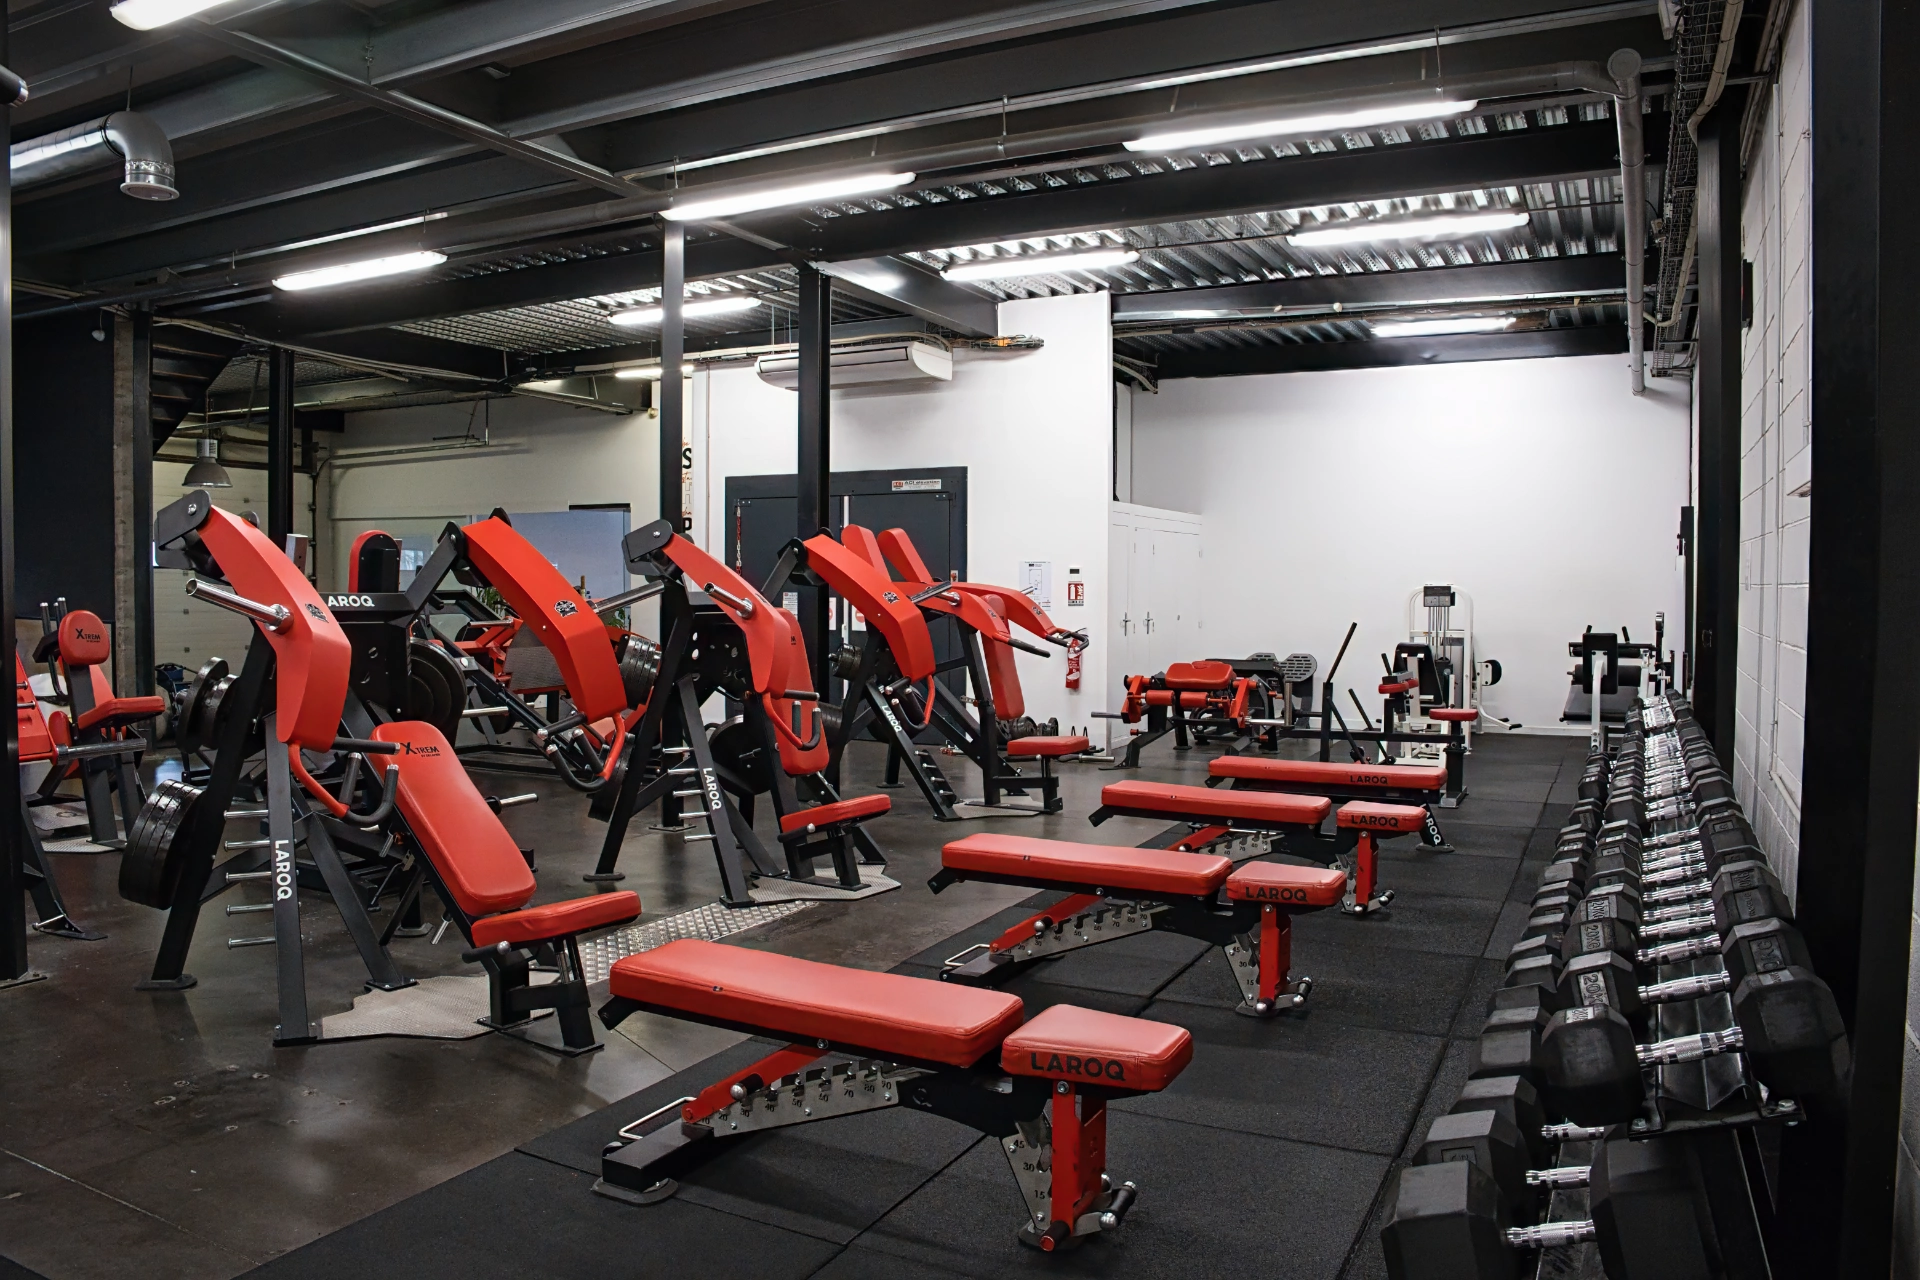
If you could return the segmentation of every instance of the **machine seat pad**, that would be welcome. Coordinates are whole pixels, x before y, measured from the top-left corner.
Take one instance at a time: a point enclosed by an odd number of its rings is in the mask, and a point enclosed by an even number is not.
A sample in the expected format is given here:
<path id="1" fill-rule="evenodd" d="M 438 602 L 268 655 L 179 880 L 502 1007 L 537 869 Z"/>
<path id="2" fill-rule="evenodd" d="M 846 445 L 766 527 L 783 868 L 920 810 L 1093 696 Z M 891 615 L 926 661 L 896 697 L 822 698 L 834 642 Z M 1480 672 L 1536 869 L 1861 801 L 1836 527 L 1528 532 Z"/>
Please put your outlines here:
<path id="1" fill-rule="evenodd" d="M 1412 790 L 1443 791 L 1447 772 L 1444 765 L 1381 765 L 1257 758 L 1246 756 L 1223 756 L 1209 762 L 1209 773 L 1212 777 L 1295 785 L 1320 785 L 1342 789 L 1365 788 L 1393 788 Z"/>
<path id="2" fill-rule="evenodd" d="M 1395 681 L 1384 681 L 1378 687 L 1378 693 L 1382 695 L 1395 695 L 1412 691 L 1418 687 L 1419 682 L 1417 677 L 1410 677 Z"/>
<path id="3" fill-rule="evenodd" d="M 1007 754 L 1011 757 L 1041 757 L 1058 758 L 1085 752 L 1090 747 L 1090 739 L 1084 735 L 1037 735 L 1011 740 L 1006 743 Z"/>
<path id="4" fill-rule="evenodd" d="M 1173 663 L 1169 665 L 1163 675 L 1166 689 L 1216 691 L 1229 688 L 1234 678 L 1234 670 L 1229 663 L 1215 661 Z"/>
<path id="5" fill-rule="evenodd" d="M 797 1042 L 827 1041 L 873 1051 L 877 1055 L 970 1067 L 992 1051 L 1023 1022 L 1024 1006 L 1016 995 L 915 977 L 856 969 L 696 939 L 682 939 L 617 961 L 608 979 L 612 995 L 694 1017 L 762 1029 Z"/>
<path id="6" fill-rule="evenodd" d="M 1229 859 L 1211 855 L 1163 850 L 1086 844 L 1026 836 L 980 833 L 944 845 L 942 867 L 956 871 L 996 875 L 1034 884 L 1066 883 L 1142 893 L 1205 897 L 1216 893 L 1233 868 Z"/>
<path id="7" fill-rule="evenodd" d="M 1427 819 L 1427 811 L 1419 806 L 1385 804 L 1363 801 L 1353 801 L 1341 806 L 1336 819 L 1336 825 L 1341 828 L 1367 829 L 1398 833 L 1408 833 L 1420 831 Z"/>
<path id="8" fill-rule="evenodd" d="M 450 745 L 435 727 L 422 721 L 395 721 L 375 726 L 372 739 L 402 746 L 397 754 L 369 758 L 375 775 L 383 776 L 388 763 L 400 767 L 397 806 L 409 829 L 461 910 L 471 917 L 487 916 L 524 907 L 536 889 L 535 879 L 515 841 L 475 787 Z"/>
<path id="9" fill-rule="evenodd" d="M 1011 1073 L 1146 1092 L 1165 1089 L 1192 1060 L 1192 1037 L 1186 1029 L 1164 1023 L 1096 1011 L 1060 1003 L 1046 1009 L 1005 1039 L 1001 1051 L 1001 1066 Z"/>
<path id="10" fill-rule="evenodd" d="M 1272 862 L 1250 862 L 1236 869 L 1225 882 L 1229 901 L 1271 902 L 1298 909 L 1323 908 L 1338 903 L 1345 892 L 1347 873 L 1339 868 L 1304 867 Z"/>
<path id="11" fill-rule="evenodd" d="M 491 946 L 503 941 L 513 944 L 539 942 L 568 936 L 607 926 L 626 923 L 638 918 L 642 907 L 638 895 L 631 891 L 619 891 L 546 904 L 481 919 L 472 924 L 472 941 L 476 947 Z"/>
<path id="12" fill-rule="evenodd" d="M 817 828 L 839 823 L 858 822 L 890 811 L 890 797 L 875 795 L 867 795 L 815 806 L 783 816 L 780 822 L 781 832 L 787 833 L 806 829 L 810 823 Z"/>
<path id="13" fill-rule="evenodd" d="M 1425 713 L 1429 718 L 1445 722 L 1474 723 L 1479 717 L 1480 713 L 1477 708 L 1430 708 Z"/>
<path id="14" fill-rule="evenodd" d="M 1172 817 L 1213 818 L 1292 825 L 1319 826 L 1333 807 L 1327 798 L 1276 793 L 1230 790 L 1129 779 L 1102 787 L 1102 804 L 1110 807 L 1139 810 Z"/>
<path id="15" fill-rule="evenodd" d="M 1143 691 L 1143 699 L 1147 706 L 1170 707 L 1177 706 L 1182 709 L 1201 709 L 1209 706 L 1209 691 L 1184 691 L 1150 688 Z"/>
<path id="16" fill-rule="evenodd" d="M 84 732 L 99 726 L 115 727 L 153 718 L 164 713 L 167 708 L 166 698 L 159 696 L 136 696 L 132 697 L 113 697 L 99 701 L 95 706 L 80 714 L 77 721 L 78 729 Z"/>

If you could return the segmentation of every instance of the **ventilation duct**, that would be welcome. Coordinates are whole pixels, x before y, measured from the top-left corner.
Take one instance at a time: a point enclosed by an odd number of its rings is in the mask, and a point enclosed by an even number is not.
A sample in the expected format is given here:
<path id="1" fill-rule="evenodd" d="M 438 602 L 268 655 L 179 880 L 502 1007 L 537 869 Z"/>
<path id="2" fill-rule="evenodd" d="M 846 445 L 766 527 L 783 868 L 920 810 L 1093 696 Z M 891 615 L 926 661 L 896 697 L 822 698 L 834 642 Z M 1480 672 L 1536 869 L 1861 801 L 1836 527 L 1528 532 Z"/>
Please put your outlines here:
<path id="1" fill-rule="evenodd" d="M 176 199 L 179 193 L 174 184 L 175 169 L 170 143 L 162 130 L 150 118 L 138 112 L 124 111 L 11 145 L 10 164 L 13 186 L 20 188 L 91 170 L 117 159 L 124 163 L 121 191 L 134 198 L 160 201 Z"/>
<path id="2" fill-rule="evenodd" d="M 953 362 L 951 353 L 942 347 L 929 342 L 907 341 L 834 350 L 831 357 L 831 385 L 836 389 L 850 386 L 919 381 L 951 381 Z M 761 358 L 756 365 L 759 378 L 771 385 L 787 389 L 798 389 L 799 361 L 797 355 L 779 355 Z"/>

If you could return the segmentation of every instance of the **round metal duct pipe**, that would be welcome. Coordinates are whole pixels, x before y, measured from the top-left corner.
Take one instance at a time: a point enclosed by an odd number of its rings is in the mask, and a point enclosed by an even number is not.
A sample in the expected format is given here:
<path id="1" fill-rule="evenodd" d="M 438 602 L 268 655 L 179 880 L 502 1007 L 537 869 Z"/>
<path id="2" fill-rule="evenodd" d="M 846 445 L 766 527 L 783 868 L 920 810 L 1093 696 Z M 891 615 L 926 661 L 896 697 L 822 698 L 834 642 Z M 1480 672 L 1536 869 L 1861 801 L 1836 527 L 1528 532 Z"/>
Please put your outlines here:
<path id="1" fill-rule="evenodd" d="M 23 187 L 94 169 L 116 158 L 124 164 L 121 192 L 139 199 L 164 201 L 177 198 L 173 155 L 166 135 L 149 117 L 137 112 L 124 111 L 11 145 L 10 166 L 14 187 Z"/>

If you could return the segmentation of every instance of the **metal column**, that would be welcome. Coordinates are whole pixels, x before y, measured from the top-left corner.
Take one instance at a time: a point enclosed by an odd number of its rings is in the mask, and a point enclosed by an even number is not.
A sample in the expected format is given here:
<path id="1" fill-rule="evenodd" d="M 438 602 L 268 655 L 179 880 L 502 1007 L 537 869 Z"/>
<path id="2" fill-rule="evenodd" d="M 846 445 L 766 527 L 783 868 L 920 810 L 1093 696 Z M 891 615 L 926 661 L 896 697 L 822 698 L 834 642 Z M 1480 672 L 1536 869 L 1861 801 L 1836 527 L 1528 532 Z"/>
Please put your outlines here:
<path id="1" fill-rule="evenodd" d="M 130 413 L 132 437 L 129 443 L 132 487 L 132 528 L 134 544 L 132 589 L 133 671 L 119 673 L 120 687 L 135 696 L 150 696 L 154 690 L 154 586 L 151 542 L 153 518 L 151 383 L 152 313 L 135 310 L 129 317 L 132 340 Z"/>
<path id="2" fill-rule="evenodd" d="M 797 535 L 804 540 L 830 528 L 831 426 L 830 422 L 831 278 L 804 264 L 799 269 L 798 366 Z M 813 665 L 813 689 L 823 697 L 829 696 L 828 673 L 831 647 L 825 589 L 801 588 L 799 624 Z"/>
<path id="3" fill-rule="evenodd" d="M 1695 713 L 1728 770 L 1732 770 L 1739 625 L 1739 582 L 1741 434 L 1741 218 L 1739 136 L 1743 98 L 1737 96 L 1716 108 L 1700 126 L 1697 210 L 1699 282 L 1697 394 L 1699 429 L 1696 531 L 1695 632 L 1689 641 L 1695 654 L 1693 702 Z"/>
<path id="4" fill-rule="evenodd" d="M 276 547 L 285 548 L 288 534 L 294 531 L 293 488 L 294 454 L 294 353 L 287 348 L 273 347 L 269 356 L 268 447 L 268 497 L 267 534 Z"/>
<path id="5" fill-rule="evenodd" d="M 685 534 L 690 532 L 683 517 L 683 478 L 684 384 L 682 369 L 684 355 L 685 225 L 674 220 L 664 223 L 662 288 L 661 371 L 658 387 L 658 434 L 659 518 L 672 520 L 675 531 Z M 670 791 L 661 798 L 659 825 L 664 830 L 678 830 L 684 827 L 681 800 Z M 669 716 L 661 731 L 662 748 L 684 747 L 677 720 Z M 667 624 L 666 609 L 662 609 L 662 624 Z M 629 761 L 630 770 L 644 762 Z M 610 862 L 602 870 L 611 870 Z"/>
<path id="6" fill-rule="evenodd" d="M 1909 355 L 1920 342 L 1920 316 L 1909 302 L 1920 250 L 1907 228 L 1920 182 L 1920 117 L 1908 61 L 1920 35 L 1920 14 L 1911 6 L 1866 0 L 1858 4 L 1812 6 L 1811 219 L 1811 496 L 1781 499 L 1810 505 L 1809 612 L 1796 914 L 1818 972 L 1831 984 L 1852 1036 L 1854 1068 L 1842 1135 L 1834 1122 L 1789 1129 L 1781 1158 L 1780 1276 L 1889 1274 L 1900 1122 L 1914 861 L 1916 780 L 1920 765 L 1920 595 L 1913 587 L 1912 549 L 1920 540 L 1920 437 L 1912 417 L 1920 396 L 1920 369 Z"/>
<path id="7" fill-rule="evenodd" d="M 15 649 L 15 503 L 14 499 L 12 281 L 13 241 L 10 175 L 0 174 L 0 632 Z M 23 813 L 20 800 L 18 718 L 5 720 L 4 758 L 0 758 L 0 814 L 9 818 L 0 822 L 0 982 L 16 980 L 27 974 L 26 938 L 27 930 L 21 862 L 24 833 L 9 816 Z M 0 23 L 0 65 L 10 61 L 6 25 Z M 0 105 L 0 128 L 10 127 L 10 109 Z"/>

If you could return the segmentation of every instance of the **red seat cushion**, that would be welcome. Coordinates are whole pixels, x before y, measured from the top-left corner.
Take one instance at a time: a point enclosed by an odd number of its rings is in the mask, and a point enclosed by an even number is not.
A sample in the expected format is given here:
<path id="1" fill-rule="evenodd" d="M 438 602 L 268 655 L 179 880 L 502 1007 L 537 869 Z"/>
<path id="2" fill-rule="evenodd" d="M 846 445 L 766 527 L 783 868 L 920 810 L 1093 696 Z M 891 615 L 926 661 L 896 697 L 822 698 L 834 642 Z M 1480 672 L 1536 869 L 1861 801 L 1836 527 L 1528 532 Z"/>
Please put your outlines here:
<path id="1" fill-rule="evenodd" d="M 781 817 L 780 826 L 783 833 L 806 829 L 809 825 L 823 827 L 836 823 L 861 821 L 867 818 L 886 813 L 890 810 L 890 797 L 870 794 L 812 807 Z"/>
<path id="2" fill-rule="evenodd" d="M 1038 735 L 1011 740 L 1006 743 L 1007 754 L 1011 757 L 1049 757 L 1056 758 L 1085 752 L 1090 746 L 1090 739 L 1084 735 L 1061 735 L 1053 736 Z"/>
<path id="3" fill-rule="evenodd" d="M 638 895 L 631 891 L 620 891 L 542 905 L 489 917 L 473 922 L 472 941 L 476 947 L 490 946 L 503 941 L 514 944 L 535 942 L 559 938 L 606 926 L 629 922 L 640 916 L 641 904 Z"/>
<path id="4" fill-rule="evenodd" d="M 1337 826 L 1343 828 L 1371 829 L 1399 833 L 1418 832 L 1425 823 L 1427 812 L 1423 807 L 1356 801 L 1342 805 L 1337 816 Z"/>
<path id="5" fill-rule="evenodd" d="M 1364 788 L 1392 788 L 1439 791 L 1444 789 L 1446 774 L 1444 765 L 1382 765 L 1270 759 L 1241 756 L 1223 756 L 1209 762 L 1209 774 L 1214 777 L 1283 784 L 1329 786 L 1343 789 Z"/>
<path id="6" fill-rule="evenodd" d="M 1001 1052 L 1001 1066 L 1011 1073 L 1143 1091 L 1161 1091 L 1176 1078 L 1192 1059 L 1192 1039 L 1188 1030 L 1168 1024 L 1060 1004 L 1048 1008 L 1005 1039 Z"/>
<path id="7" fill-rule="evenodd" d="M 1233 667 L 1227 663 L 1214 661 L 1169 664 L 1164 674 L 1165 688 L 1177 690 L 1224 690 L 1230 686 L 1234 677 Z"/>
<path id="8" fill-rule="evenodd" d="M 895 974 L 866 971 L 695 939 L 682 939 L 617 961 L 608 980 L 612 995 L 699 1018 L 762 1029 L 795 1041 L 826 1040 L 894 1057 L 969 1067 L 996 1048 L 1023 1020 L 1024 1006 L 1018 997 L 996 991 Z"/>
<path id="9" fill-rule="evenodd" d="M 1106 785 L 1102 791 L 1102 803 L 1110 807 L 1139 810 L 1159 815 L 1287 825 L 1317 826 L 1333 808 L 1327 798 L 1251 791 L 1224 790 L 1204 787 L 1131 780 Z"/>
<path id="10" fill-rule="evenodd" d="M 1304 867 L 1270 862 L 1250 862 L 1235 870 L 1226 880 L 1227 896 L 1232 901 L 1272 902 L 1297 909 L 1326 907 L 1337 903 L 1343 895 L 1347 878 L 1345 871 L 1337 868 Z"/>
<path id="11" fill-rule="evenodd" d="M 1410 677 L 1400 680 L 1382 682 L 1378 687 L 1378 692 L 1383 695 L 1393 695 L 1408 692 L 1418 687 L 1418 677 Z"/>
<path id="12" fill-rule="evenodd" d="M 115 727 L 153 718 L 163 713 L 167 705 L 165 698 L 158 696 L 109 698 L 80 714 L 77 721 L 78 728 L 83 732 L 99 726 Z"/>
<path id="13" fill-rule="evenodd" d="M 956 871 L 989 874 L 1041 885 L 1056 883 L 1087 885 L 1108 889 L 1173 895 L 1208 896 L 1218 891 L 1233 866 L 1225 857 L 1164 850 L 1083 844 L 1023 836 L 980 833 L 944 845 L 941 865 Z"/>
<path id="14" fill-rule="evenodd" d="M 397 721 L 376 726 L 372 739 L 402 745 L 398 754 L 370 757 L 370 765 L 382 777 L 389 762 L 401 769 L 396 803 L 410 831 L 462 911 L 472 918 L 522 908 L 535 893 L 535 879 L 516 843 L 473 784 L 452 749 L 437 729 L 425 722 Z"/>
<path id="15" fill-rule="evenodd" d="M 1474 708 L 1431 708 L 1426 713 L 1429 718 L 1447 722 L 1471 723 L 1478 720 L 1480 712 Z"/>

